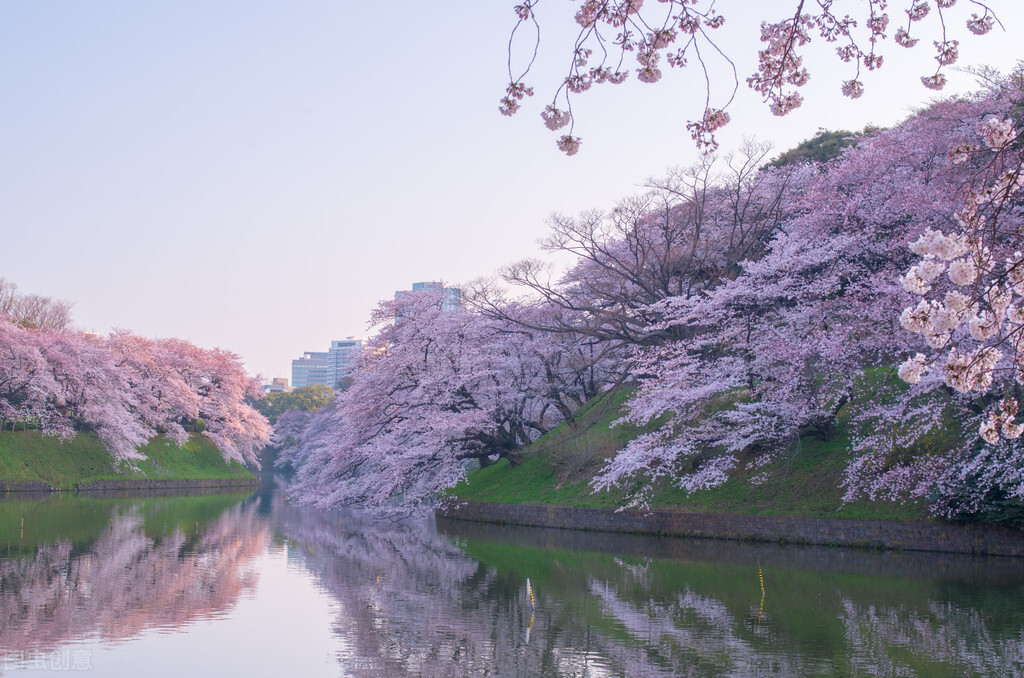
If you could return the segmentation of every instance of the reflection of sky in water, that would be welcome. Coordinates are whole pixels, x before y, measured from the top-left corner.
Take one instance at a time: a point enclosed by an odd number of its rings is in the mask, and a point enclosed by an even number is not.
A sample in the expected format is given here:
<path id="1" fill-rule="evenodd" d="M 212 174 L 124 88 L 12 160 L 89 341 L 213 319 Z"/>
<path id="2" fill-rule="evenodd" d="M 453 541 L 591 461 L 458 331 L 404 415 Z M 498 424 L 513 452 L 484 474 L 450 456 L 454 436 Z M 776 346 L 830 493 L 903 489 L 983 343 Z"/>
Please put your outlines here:
<path id="1" fill-rule="evenodd" d="M 293 676 L 297 678 L 339 675 L 337 657 L 343 653 L 344 639 L 332 631 L 336 608 L 307 572 L 288 560 L 288 547 L 276 545 L 258 556 L 246 567 L 259 578 L 255 586 L 243 594 L 231 608 L 208 618 L 184 623 L 180 626 L 151 628 L 131 638 L 116 640 L 87 638 L 53 650 L 36 653 L 21 661 L 6 666 L 8 673 L 20 675 L 53 675 L 54 670 L 64 668 L 74 674 L 76 665 L 88 665 L 90 676 L 160 677 L 203 676 Z"/>
<path id="2" fill-rule="evenodd" d="M 273 547 L 256 557 L 248 567 L 259 576 L 255 588 L 245 593 L 230 610 L 218 618 L 199 621 L 175 630 L 152 630 L 123 643 L 92 643 L 94 667 L 101 675 L 134 676 L 296 676 L 336 676 L 338 672 L 336 657 L 342 647 L 342 639 L 332 633 L 332 621 L 335 611 L 328 596 L 324 596 L 306 572 L 288 563 L 287 547 Z"/>
<path id="3" fill-rule="evenodd" d="M 66 538 L 0 558 L 0 675 L 53 675 L 60 671 L 98 676 L 477 676 L 648 676 L 847 675 L 851 676 L 1024 675 L 1024 560 L 671 540 L 447 523 L 442 534 L 424 524 L 372 524 L 291 507 L 272 495 L 256 499 L 195 500 L 89 505 L 90 514 L 67 501 L 68 522 L 92 514 L 92 528 L 53 528 Z M 55 504 L 23 504 L 19 508 L 34 524 L 59 525 Z M 11 524 L 9 504 L 0 503 L 0 525 Z M 764 568 L 765 598 L 757 575 Z"/>

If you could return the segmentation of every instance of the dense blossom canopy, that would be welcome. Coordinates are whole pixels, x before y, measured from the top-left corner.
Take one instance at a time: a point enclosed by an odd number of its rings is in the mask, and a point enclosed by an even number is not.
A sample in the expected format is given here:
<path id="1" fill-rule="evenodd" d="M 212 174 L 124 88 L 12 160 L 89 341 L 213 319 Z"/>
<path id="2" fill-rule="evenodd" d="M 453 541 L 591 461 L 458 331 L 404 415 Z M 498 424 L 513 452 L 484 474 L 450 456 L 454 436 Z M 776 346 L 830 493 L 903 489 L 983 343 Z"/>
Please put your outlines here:
<path id="1" fill-rule="evenodd" d="M 369 342 L 364 360 L 349 389 L 338 395 L 334 406 L 313 416 L 296 447 L 285 456 L 300 466 L 297 496 L 321 506 L 358 505 L 384 512 L 407 512 L 464 477 L 468 460 L 485 464 L 499 456 L 516 463 L 521 448 L 547 431 L 594 393 L 593 373 L 600 368 L 589 361 L 572 359 L 581 352 L 568 341 L 552 341 L 513 323 L 497 320 L 463 308 L 445 309 L 439 293 L 426 290 L 381 303 L 373 317 L 381 331 Z"/>
<path id="2" fill-rule="evenodd" d="M 612 211 L 553 217 L 544 248 L 576 259 L 562 276 L 536 259 L 510 264 L 496 281 L 475 282 L 467 297 L 472 307 L 444 313 L 432 297 L 383 303 L 377 317 L 382 328 L 352 386 L 330 413 L 313 419 L 295 450 L 305 491 L 318 503 L 394 507 L 403 500 L 419 503 L 463 477 L 468 459 L 486 463 L 501 455 L 515 462 L 522 446 L 562 419 L 573 425 L 573 406 L 605 388 L 633 388 L 624 418 L 643 432 L 607 460 L 592 481 L 595 488 L 640 488 L 631 500 L 640 505 L 656 483 L 674 483 L 688 492 L 716 486 L 738 473 L 764 483 L 771 461 L 799 452 L 801 438 L 833 439 L 842 429 L 851 459 L 844 482 L 846 498 L 904 499 L 925 496 L 936 512 L 948 517 L 981 514 L 1005 501 L 1024 501 L 1024 454 L 1020 449 L 1019 389 L 1024 380 L 1024 281 L 1021 124 L 1024 88 L 1020 69 L 1007 77 L 992 76 L 975 96 L 935 102 L 892 129 L 859 134 L 832 160 L 765 165 L 766 151 L 752 144 L 731 158 L 706 157 L 696 166 L 651 183 L 647 194 L 621 201 Z"/>
<path id="3" fill-rule="evenodd" d="M 271 434 L 268 422 L 247 403 L 261 395 L 259 381 L 247 375 L 238 356 L 227 351 L 202 349 L 182 339 L 147 339 L 120 329 L 105 338 L 64 328 L 54 329 L 20 324 L 12 316 L 0 314 L 0 429 L 20 423 L 38 427 L 44 434 L 70 438 L 80 431 L 93 431 L 103 442 L 117 461 L 142 458 L 139 448 L 160 433 L 181 444 L 188 438 L 186 428 L 199 429 L 216 444 L 225 458 L 253 464 Z"/>

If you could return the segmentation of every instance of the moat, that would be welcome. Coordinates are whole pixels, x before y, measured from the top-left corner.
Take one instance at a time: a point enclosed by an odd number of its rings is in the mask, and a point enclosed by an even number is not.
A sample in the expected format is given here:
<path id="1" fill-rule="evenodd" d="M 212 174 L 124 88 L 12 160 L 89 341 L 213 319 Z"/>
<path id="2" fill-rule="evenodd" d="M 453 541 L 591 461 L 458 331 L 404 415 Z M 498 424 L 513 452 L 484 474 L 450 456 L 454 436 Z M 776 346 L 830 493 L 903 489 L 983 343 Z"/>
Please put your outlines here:
<path id="1" fill-rule="evenodd" d="M 6 495 L 0 504 L 0 675 L 51 675 L 57 671 L 98 676 L 263 675 L 351 676 L 1024 676 L 1024 559 L 658 538 L 448 522 L 374 522 L 344 513 L 323 513 L 289 505 L 280 488 L 265 487 L 255 494 L 211 494 L 167 497 L 39 496 Z"/>

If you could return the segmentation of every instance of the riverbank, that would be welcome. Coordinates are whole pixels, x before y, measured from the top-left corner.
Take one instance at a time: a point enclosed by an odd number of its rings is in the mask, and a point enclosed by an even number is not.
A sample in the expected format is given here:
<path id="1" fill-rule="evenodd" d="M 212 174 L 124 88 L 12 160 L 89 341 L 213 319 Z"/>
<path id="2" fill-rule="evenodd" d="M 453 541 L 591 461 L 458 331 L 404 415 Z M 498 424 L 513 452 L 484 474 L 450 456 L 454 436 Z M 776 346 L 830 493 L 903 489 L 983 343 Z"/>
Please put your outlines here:
<path id="1" fill-rule="evenodd" d="M 0 432 L 0 492 L 161 490 L 184 489 L 251 488 L 256 486 L 258 479 L 238 462 L 226 463 L 212 442 L 200 435 L 194 435 L 181 447 L 163 438 L 154 439 L 141 450 L 147 458 L 139 461 L 132 467 L 123 462 L 116 464 L 97 437 L 87 434 L 78 434 L 73 440 L 64 441 L 30 430 L 14 432 Z"/>
<path id="2" fill-rule="evenodd" d="M 628 504 L 639 492 L 645 493 L 645 508 L 677 512 L 835 519 L 899 521 L 927 521 L 931 517 L 923 500 L 900 502 L 861 499 L 843 502 L 843 479 L 852 456 L 845 411 L 838 419 L 834 435 L 826 441 L 808 434 L 763 463 L 741 458 L 724 483 L 716 487 L 685 493 L 666 475 L 651 482 L 638 478 L 617 488 L 595 492 L 590 482 L 606 463 L 633 438 L 649 430 L 629 424 L 611 425 L 622 417 L 630 391 L 623 389 L 591 402 L 579 415 L 575 428 L 562 424 L 523 450 L 520 464 L 512 467 L 505 459 L 471 473 L 448 494 L 459 501 L 617 509 Z"/>
<path id="3" fill-rule="evenodd" d="M 646 485 L 639 480 L 632 486 L 594 492 L 590 481 L 610 457 L 645 430 L 628 424 L 612 426 L 622 415 L 628 391 L 621 391 L 594 402 L 581 412 L 576 427 L 560 426 L 525 449 L 520 463 L 514 466 L 503 460 L 471 473 L 449 492 L 437 516 L 458 520 L 597 531 L 765 542 L 1024 556 L 1024 533 L 1016 526 L 944 523 L 931 518 L 925 502 L 843 501 L 843 477 L 851 457 L 846 414 L 839 416 L 835 433 L 828 441 L 807 435 L 763 465 L 740 462 L 722 486 L 685 494 L 666 476 Z M 648 510 L 620 510 L 638 490 L 645 490 Z"/>
<path id="4" fill-rule="evenodd" d="M 602 508 L 453 501 L 436 510 L 437 517 L 441 519 L 523 526 L 632 534 L 789 544 L 814 545 L 1024 557 L 1024 533 L 1014 529 L 978 524 L 958 525 L 921 521 L 890 521 L 810 518 L 733 514 L 688 513 L 677 511 L 643 511 Z"/>

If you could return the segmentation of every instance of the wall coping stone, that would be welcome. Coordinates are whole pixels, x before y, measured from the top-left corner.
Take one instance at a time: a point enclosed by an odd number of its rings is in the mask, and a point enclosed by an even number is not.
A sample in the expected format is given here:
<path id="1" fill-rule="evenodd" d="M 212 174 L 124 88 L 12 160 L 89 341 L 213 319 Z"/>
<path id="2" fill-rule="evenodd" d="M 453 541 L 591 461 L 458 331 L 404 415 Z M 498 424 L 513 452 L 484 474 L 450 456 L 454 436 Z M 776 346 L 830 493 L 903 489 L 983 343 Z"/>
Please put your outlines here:
<path id="1" fill-rule="evenodd" d="M 0 481 L 0 494 L 20 492 L 38 493 L 43 492 L 94 492 L 117 491 L 160 490 L 230 488 L 255 488 L 259 482 L 255 476 L 251 478 L 219 478 L 181 479 L 149 479 L 141 478 L 82 482 L 69 489 L 55 487 L 44 481 Z"/>
<path id="2" fill-rule="evenodd" d="M 1024 557 L 1024 532 L 1010 528 L 977 524 L 951 524 L 934 521 L 916 521 L 912 522 L 835 519 L 761 515 L 695 513 L 668 511 L 619 510 L 599 508 L 477 502 L 453 502 L 436 510 L 436 516 L 448 519 L 541 527 L 759 542 L 803 544 L 917 551 L 930 551 Z"/>

